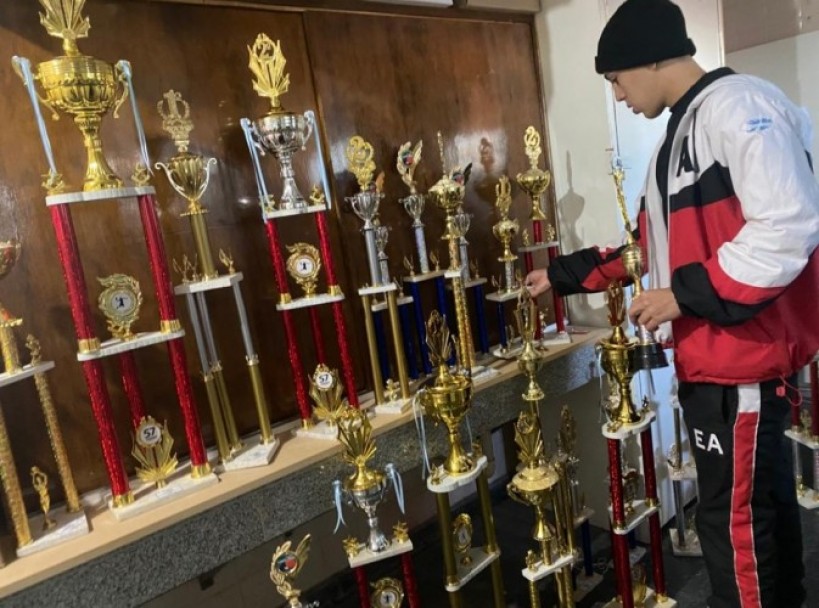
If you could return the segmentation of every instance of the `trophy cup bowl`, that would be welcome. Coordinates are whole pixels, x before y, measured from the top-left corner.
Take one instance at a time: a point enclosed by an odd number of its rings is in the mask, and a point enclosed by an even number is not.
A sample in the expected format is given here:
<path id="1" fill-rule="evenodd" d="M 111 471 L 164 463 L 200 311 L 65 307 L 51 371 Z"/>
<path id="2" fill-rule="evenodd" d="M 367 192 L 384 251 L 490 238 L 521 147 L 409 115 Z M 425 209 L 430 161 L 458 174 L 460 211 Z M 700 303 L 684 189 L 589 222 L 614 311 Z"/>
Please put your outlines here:
<path id="1" fill-rule="evenodd" d="M 533 538 L 539 542 L 549 541 L 554 538 L 554 533 L 550 527 L 545 512 L 551 494 L 559 481 L 559 476 L 553 468 L 547 465 L 541 464 L 535 467 L 526 466 L 521 469 L 507 486 L 507 490 L 511 498 L 525 505 L 535 509 L 535 524 L 532 532 Z"/>
<path id="2" fill-rule="evenodd" d="M 638 342 L 634 355 L 634 365 L 636 370 L 647 370 L 668 367 L 668 362 L 661 345 L 657 343 L 652 334 L 643 326 L 638 326 Z M 644 269 L 643 251 L 637 243 L 633 241 L 628 243 L 621 253 L 621 257 L 625 269 L 628 275 L 632 280 L 635 291 L 635 298 L 642 294 L 642 286 L 640 282 Z"/>
<path id="3" fill-rule="evenodd" d="M 435 385 L 428 387 L 418 395 L 421 404 L 426 414 L 439 421 L 443 422 L 447 428 L 450 450 L 444 464 L 445 470 L 451 475 L 460 475 L 470 472 L 473 467 L 472 459 L 466 454 L 461 444 L 458 428 L 461 422 L 468 412 L 471 405 L 472 391 L 472 383 L 469 377 L 458 375 L 451 375 L 447 373 L 442 383 L 438 377 Z"/>
<path id="4" fill-rule="evenodd" d="M 39 80 L 45 92 L 47 105 L 54 109 L 73 115 L 75 123 L 82 132 L 88 160 L 84 184 L 84 191 L 123 187 L 123 182 L 114 173 L 103 156 L 100 129 L 102 117 L 111 110 L 116 110 L 126 98 L 128 91 L 118 70 L 107 62 L 88 56 L 77 55 L 59 57 L 38 64 L 35 78 Z"/>
<path id="5" fill-rule="evenodd" d="M 345 199 L 349 202 L 353 211 L 364 223 L 363 229 L 366 230 L 373 228 L 373 221 L 378 214 L 380 203 L 384 196 L 384 194 L 375 190 L 366 190 L 358 193 Z"/>
<path id="6" fill-rule="evenodd" d="M 372 552 L 377 553 L 383 551 L 389 547 L 390 543 L 386 536 L 379 528 L 376 513 L 377 507 L 385 499 L 389 486 L 389 480 L 383 473 L 362 467 L 360 467 L 352 476 L 345 480 L 344 489 L 351 502 L 365 513 L 368 519 L 369 533 L 367 547 Z"/>
<path id="7" fill-rule="evenodd" d="M 465 191 L 465 187 L 450 179 L 444 178 L 437 183 L 428 191 L 437 207 L 445 212 L 448 216 L 453 214 L 462 203 Z"/>
<path id="8" fill-rule="evenodd" d="M 493 233 L 496 238 L 502 245 L 504 249 L 502 254 L 497 260 L 501 262 L 513 262 L 518 258 L 511 250 L 511 242 L 519 230 L 519 223 L 517 219 L 506 218 L 493 225 Z"/>
<path id="9" fill-rule="evenodd" d="M 192 204 L 196 205 L 203 195 L 209 183 L 209 169 L 211 165 L 216 164 L 216 158 L 205 159 L 201 156 L 185 152 L 175 156 L 166 163 L 157 162 L 155 166 L 163 169 L 173 189 Z"/>
<path id="10" fill-rule="evenodd" d="M 278 112 L 269 114 L 253 122 L 259 137 L 259 142 L 264 148 L 278 159 L 288 157 L 297 151 L 304 149 L 314 127 L 313 122 L 306 116 L 299 114 L 287 112 Z"/>
<path id="11" fill-rule="evenodd" d="M 535 376 L 542 366 L 542 354 L 538 352 L 531 340 L 524 340 L 524 346 L 518 358 L 517 364 L 520 371 L 528 377 L 529 383 L 526 391 L 523 395 L 524 401 L 534 402 L 539 401 L 544 398 L 544 394 L 542 390 L 535 380 Z"/>
<path id="12" fill-rule="evenodd" d="M 421 194 L 412 194 L 400 200 L 406 211 L 413 219 L 413 227 L 422 225 L 420 219 L 423 213 L 425 206 L 425 197 Z"/>
<path id="13" fill-rule="evenodd" d="M 0 241 L 0 279 L 6 276 L 11 270 L 19 258 L 21 247 L 19 240 L 8 240 L 6 241 Z"/>
<path id="14" fill-rule="evenodd" d="M 636 411 L 631 395 L 630 384 L 635 372 L 634 359 L 634 354 L 637 347 L 637 341 L 632 339 L 619 343 L 615 343 L 609 340 L 600 341 L 601 357 L 601 364 L 605 372 L 617 382 L 620 396 L 616 411 L 610 415 L 611 420 L 623 424 L 632 424 L 640 421 L 641 417 Z"/>

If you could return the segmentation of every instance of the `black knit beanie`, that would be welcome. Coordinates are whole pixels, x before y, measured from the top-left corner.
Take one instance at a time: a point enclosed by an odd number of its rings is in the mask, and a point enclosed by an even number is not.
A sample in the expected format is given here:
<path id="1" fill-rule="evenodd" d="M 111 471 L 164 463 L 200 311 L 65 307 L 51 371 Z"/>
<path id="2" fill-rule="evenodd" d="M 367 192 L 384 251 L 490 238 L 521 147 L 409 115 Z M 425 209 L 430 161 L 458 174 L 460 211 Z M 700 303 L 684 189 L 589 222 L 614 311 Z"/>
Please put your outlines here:
<path id="1" fill-rule="evenodd" d="M 694 55 L 697 49 L 687 34 L 684 17 L 680 8 L 669 0 L 626 0 L 617 10 L 607 23 L 600 36 L 595 64 L 597 73 L 601 74 L 638 67 L 673 58 Z"/>

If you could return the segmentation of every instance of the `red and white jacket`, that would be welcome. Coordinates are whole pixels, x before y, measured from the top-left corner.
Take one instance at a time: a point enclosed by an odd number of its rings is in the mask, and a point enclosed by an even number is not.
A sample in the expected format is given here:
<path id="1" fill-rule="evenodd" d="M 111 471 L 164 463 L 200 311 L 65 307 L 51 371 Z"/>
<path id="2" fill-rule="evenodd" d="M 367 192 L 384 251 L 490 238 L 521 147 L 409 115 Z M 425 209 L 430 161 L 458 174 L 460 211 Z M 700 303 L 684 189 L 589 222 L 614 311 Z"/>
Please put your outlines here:
<path id="1" fill-rule="evenodd" d="M 819 185 L 813 174 L 809 152 L 811 124 L 803 111 L 792 104 L 779 89 L 768 82 L 723 68 L 705 75 L 673 108 L 666 135 L 655 152 L 643 191 L 635 235 L 645 251 L 651 288 L 671 287 L 684 316 L 672 322 L 677 373 L 681 381 L 741 384 L 788 376 L 807 364 L 819 349 Z M 562 295 L 604 290 L 613 279 L 627 280 L 617 249 L 606 252 L 592 247 L 555 259 L 548 270 L 552 286 Z"/>

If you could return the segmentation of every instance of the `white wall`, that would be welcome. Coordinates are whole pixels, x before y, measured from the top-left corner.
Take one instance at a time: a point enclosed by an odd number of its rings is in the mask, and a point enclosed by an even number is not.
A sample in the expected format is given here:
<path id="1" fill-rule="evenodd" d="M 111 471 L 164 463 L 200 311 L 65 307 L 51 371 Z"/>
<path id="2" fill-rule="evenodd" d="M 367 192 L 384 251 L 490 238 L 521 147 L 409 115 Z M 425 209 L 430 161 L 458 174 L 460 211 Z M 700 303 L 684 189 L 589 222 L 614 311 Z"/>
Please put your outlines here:
<path id="1" fill-rule="evenodd" d="M 736 71 L 755 75 L 770 81 L 778 86 L 797 104 L 806 108 L 810 114 L 815 130 L 819 120 L 819 82 L 816 63 L 819 58 L 819 32 L 812 32 L 750 48 L 728 54 L 725 62 Z M 814 136 L 811 156 L 816 160 L 819 147 Z"/>
<path id="2" fill-rule="evenodd" d="M 536 19 L 550 138 L 552 172 L 556 190 L 561 244 L 565 253 L 582 247 L 619 244 L 622 230 L 610 175 L 610 148 L 617 149 L 627 169 L 626 194 L 631 201 L 639 192 L 651 154 L 666 125 L 667 115 L 652 121 L 634 115 L 614 102 L 610 88 L 602 77 L 595 73 L 594 62 L 599 34 L 606 21 L 623 0 L 542 0 L 543 9 Z M 686 17 L 689 33 L 698 47 L 697 60 L 708 70 L 723 64 L 720 0 L 677 0 Z M 663 522 L 673 517 L 671 486 L 663 466 L 668 448 L 673 440 L 673 425 L 670 407 L 671 376 L 670 369 L 654 372 L 655 403 L 660 407 L 654 438 L 661 501 L 664 505 Z M 607 322 L 602 295 L 569 297 L 569 308 L 574 323 L 605 326 Z M 608 492 L 602 483 L 593 483 L 586 489 L 588 501 L 598 514 L 595 520 L 596 525 L 607 525 L 604 515 Z M 599 396 L 591 403 L 586 392 L 583 401 L 567 400 L 576 418 L 596 419 Z M 605 452 L 591 451 L 583 465 L 595 471 L 605 471 Z M 635 382 L 637 395 L 648 389 L 648 381 Z M 689 487 L 688 496 L 693 496 L 693 489 Z"/>

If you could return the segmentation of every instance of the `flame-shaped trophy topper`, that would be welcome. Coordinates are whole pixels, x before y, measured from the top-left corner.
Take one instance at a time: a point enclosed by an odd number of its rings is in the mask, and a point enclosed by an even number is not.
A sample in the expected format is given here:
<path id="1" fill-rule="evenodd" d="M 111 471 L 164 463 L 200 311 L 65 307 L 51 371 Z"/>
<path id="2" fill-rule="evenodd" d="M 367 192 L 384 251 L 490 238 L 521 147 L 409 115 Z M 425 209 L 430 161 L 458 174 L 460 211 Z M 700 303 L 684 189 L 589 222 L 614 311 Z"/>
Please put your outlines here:
<path id="1" fill-rule="evenodd" d="M 342 398 L 343 387 L 339 381 L 337 371 L 319 363 L 313 375 L 309 376 L 310 386 L 310 396 L 315 403 L 314 412 L 317 418 L 322 421 L 326 421 L 328 425 L 335 426 L 339 417 L 343 414 L 346 404 L 346 400 Z"/>
<path id="2" fill-rule="evenodd" d="M 83 17 L 81 13 L 86 0 L 39 0 L 45 12 L 39 14 L 41 24 L 51 36 L 63 39 L 63 50 L 67 56 L 80 56 L 76 41 L 81 38 L 86 38 L 90 29 L 90 21 L 88 17 Z"/>
<path id="3" fill-rule="evenodd" d="M 350 489 L 364 489 L 380 482 L 383 476 L 380 472 L 370 469 L 367 465 L 376 453 L 376 446 L 372 434 L 372 427 L 365 411 L 353 408 L 346 408 L 337 420 L 338 430 L 338 439 L 343 448 L 342 456 L 345 461 L 355 466 L 356 470 L 348 479 L 345 486 Z"/>
<path id="4" fill-rule="evenodd" d="M 362 192 L 371 190 L 376 187 L 373 178 L 376 167 L 374 159 L 374 149 L 372 145 L 359 135 L 355 135 L 349 139 L 345 154 L 349 169 L 355 176 L 359 186 Z"/>
<path id="5" fill-rule="evenodd" d="M 249 58 L 249 67 L 254 76 L 253 88 L 260 96 L 269 98 L 271 106 L 270 115 L 284 112 L 280 97 L 288 92 L 290 83 L 289 74 L 285 73 L 286 59 L 281 50 L 281 41 L 274 42 L 265 34 L 260 32 L 252 46 L 248 46 Z"/>
<path id="6" fill-rule="evenodd" d="M 398 150 L 396 164 L 396 168 L 403 182 L 407 185 L 410 190 L 410 194 L 417 194 L 417 185 L 414 176 L 415 171 L 421 160 L 423 145 L 423 141 L 419 140 L 414 146 L 409 142 L 404 143 Z"/>

